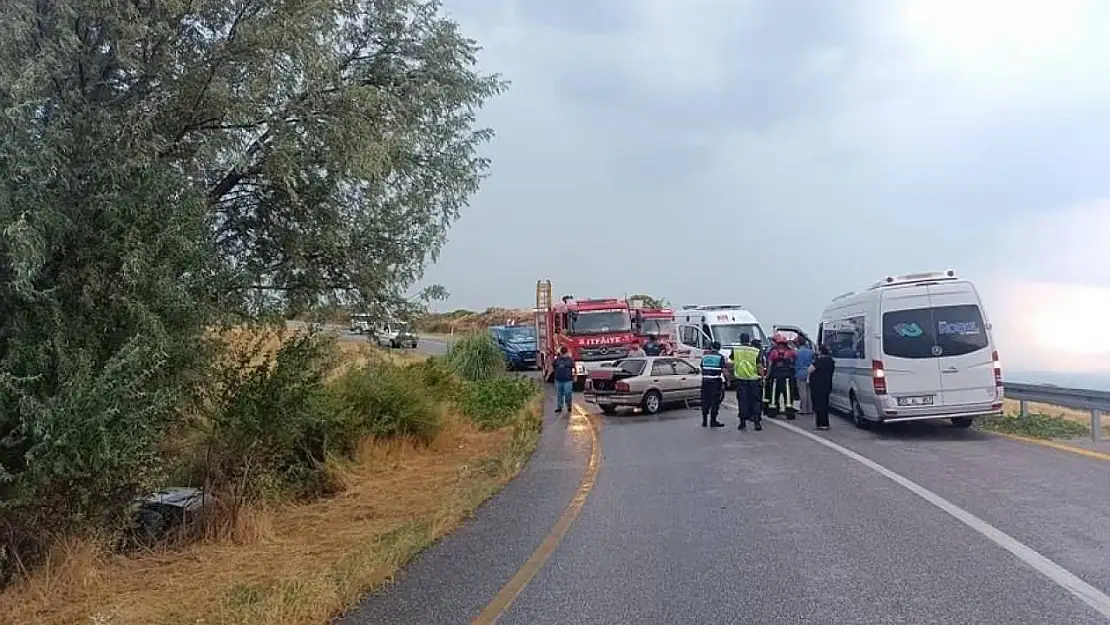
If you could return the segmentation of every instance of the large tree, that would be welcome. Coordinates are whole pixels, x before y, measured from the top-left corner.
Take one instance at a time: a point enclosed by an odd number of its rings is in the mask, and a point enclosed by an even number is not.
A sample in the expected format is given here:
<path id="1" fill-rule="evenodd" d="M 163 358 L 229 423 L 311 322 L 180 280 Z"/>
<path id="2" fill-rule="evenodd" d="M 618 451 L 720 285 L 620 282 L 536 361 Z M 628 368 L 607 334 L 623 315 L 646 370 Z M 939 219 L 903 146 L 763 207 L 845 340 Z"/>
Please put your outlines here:
<path id="1" fill-rule="evenodd" d="M 417 279 L 445 241 L 446 232 L 484 176 L 488 163 L 477 151 L 492 133 L 475 125 L 475 110 L 505 86 L 499 78 L 476 71 L 477 43 L 464 37 L 433 0 L 7 0 L 0 4 L 0 398 L 0 485 L 0 500 L 42 496 L 51 484 L 117 484 L 122 498 L 150 480 L 157 461 L 152 447 L 204 351 L 198 349 L 202 327 L 224 316 L 308 307 L 325 295 L 388 310 Z"/>

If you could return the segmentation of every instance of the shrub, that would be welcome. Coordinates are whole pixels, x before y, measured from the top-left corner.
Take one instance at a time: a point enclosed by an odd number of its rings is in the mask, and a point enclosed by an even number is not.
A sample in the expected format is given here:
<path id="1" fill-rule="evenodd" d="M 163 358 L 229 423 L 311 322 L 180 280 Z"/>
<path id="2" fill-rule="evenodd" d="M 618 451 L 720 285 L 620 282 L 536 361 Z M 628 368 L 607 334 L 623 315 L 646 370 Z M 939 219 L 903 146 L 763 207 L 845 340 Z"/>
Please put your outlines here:
<path id="1" fill-rule="evenodd" d="M 474 333 L 461 338 L 451 345 L 446 356 L 447 360 L 461 377 L 468 381 L 483 381 L 491 379 L 504 373 L 506 368 L 504 355 L 499 347 L 486 333 Z"/>
<path id="2" fill-rule="evenodd" d="M 359 439 L 368 435 L 378 437 L 411 436 L 428 443 L 438 434 L 442 424 L 441 414 L 436 399 L 413 368 L 402 368 L 390 363 L 381 362 L 350 368 L 333 383 L 332 392 L 339 411 L 334 421 L 331 436 L 334 447 L 350 452 Z"/>
<path id="3" fill-rule="evenodd" d="M 442 402 L 455 400 L 462 387 L 462 382 L 452 367 L 445 359 L 433 356 L 419 362 L 410 364 L 405 367 L 407 373 L 422 384 L 433 397 Z"/>
<path id="4" fill-rule="evenodd" d="M 534 381 L 527 378 L 509 377 L 498 377 L 468 384 L 459 398 L 458 404 L 462 413 L 484 429 L 496 429 L 511 424 L 526 403 L 538 392 L 538 385 Z"/>
<path id="5" fill-rule="evenodd" d="M 313 332 L 296 334 L 289 338 L 286 332 L 273 330 L 250 335 L 246 340 L 229 346 L 223 359 L 218 360 L 211 371 L 210 394 L 203 403 L 204 414 L 201 420 L 203 447 L 200 465 L 206 486 L 215 491 L 229 491 L 244 501 L 283 492 L 305 495 L 317 494 L 325 485 L 324 459 L 328 451 L 326 435 L 335 412 L 325 381 L 335 362 L 335 338 Z M 269 347 L 275 340 L 281 343 L 275 350 Z"/>

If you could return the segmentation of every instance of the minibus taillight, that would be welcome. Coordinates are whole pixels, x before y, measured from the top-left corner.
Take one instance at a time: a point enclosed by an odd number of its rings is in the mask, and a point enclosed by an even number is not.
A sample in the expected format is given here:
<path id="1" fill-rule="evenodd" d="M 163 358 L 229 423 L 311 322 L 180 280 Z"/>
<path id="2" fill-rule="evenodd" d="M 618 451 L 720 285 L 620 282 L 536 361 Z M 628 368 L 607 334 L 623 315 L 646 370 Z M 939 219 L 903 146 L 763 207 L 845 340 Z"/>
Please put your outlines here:
<path id="1" fill-rule="evenodd" d="M 1001 388 L 1003 385 L 1001 365 L 997 350 L 992 353 L 993 364 L 994 380 L 996 388 Z"/>
<path id="2" fill-rule="evenodd" d="M 882 360 L 872 360 L 872 372 L 873 388 L 876 395 L 885 395 L 887 392 L 884 367 Z"/>

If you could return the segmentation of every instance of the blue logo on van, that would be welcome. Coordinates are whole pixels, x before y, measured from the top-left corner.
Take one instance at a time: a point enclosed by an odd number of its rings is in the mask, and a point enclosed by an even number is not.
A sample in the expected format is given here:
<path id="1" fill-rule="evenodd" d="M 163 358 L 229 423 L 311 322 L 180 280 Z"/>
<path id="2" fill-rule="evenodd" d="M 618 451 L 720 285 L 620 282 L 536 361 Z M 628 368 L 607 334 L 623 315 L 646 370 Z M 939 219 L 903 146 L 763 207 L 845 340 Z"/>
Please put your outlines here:
<path id="1" fill-rule="evenodd" d="M 921 337 L 924 333 L 921 327 L 914 323 L 898 323 L 893 328 L 896 333 L 901 336 L 907 338 L 916 338 Z"/>

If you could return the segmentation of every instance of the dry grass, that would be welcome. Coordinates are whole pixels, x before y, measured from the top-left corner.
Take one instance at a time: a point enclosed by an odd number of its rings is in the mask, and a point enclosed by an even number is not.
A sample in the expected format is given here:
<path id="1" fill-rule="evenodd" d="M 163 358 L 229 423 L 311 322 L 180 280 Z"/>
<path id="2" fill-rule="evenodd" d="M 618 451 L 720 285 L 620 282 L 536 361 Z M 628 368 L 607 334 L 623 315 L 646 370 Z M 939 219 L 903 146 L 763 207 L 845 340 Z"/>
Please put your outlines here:
<path id="1" fill-rule="evenodd" d="M 456 311 L 448 313 L 433 313 L 423 316 L 415 324 L 422 332 L 436 334 L 466 333 L 484 329 L 490 326 L 503 324 L 509 319 L 514 319 L 519 323 L 524 324 L 531 323 L 535 316 L 531 309 L 508 309 L 507 308 L 489 308 L 482 312 L 464 311 Z"/>
<path id="2" fill-rule="evenodd" d="M 1079 410 L 1047 404 L 1034 403 L 1030 402 L 1027 406 L 1029 414 L 1042 414 L 1048 416 L 1058 416 L 1066 420 L 1088 425 L 1090 424 L 1090 413 L 1087 411 Z M 1009 399 L 1004 399 L 1004 410 L 1007 415 L 1018 415 L 1020 412 L 1020 401 Z"/>
<path id="3" fill-rule="evenodd" d="M 411 441 L 365 441 L 355 463 L 334 469 L 344 489 L 337 497 L 310 504 L 249 512 L 218 535 L 176 551 L 163 550 L 134 557 L 106 556 L 91 543 L 69 543 L 59 547 L 51 564 L 34 577 L 0 595 L 0 623 L 55 625 L 247 624 L 288 625 L 324 624 L 392 575 L 411 556 L 448 531 L 519 471 L 535 444 L 537 427 L 482 432 L 454 414 L 446 415 L 449 423 L 431 445 L 421 446 Z M 540 405 L 537 399 L 527 409 L 533 424 L 538 417 Z"/>

